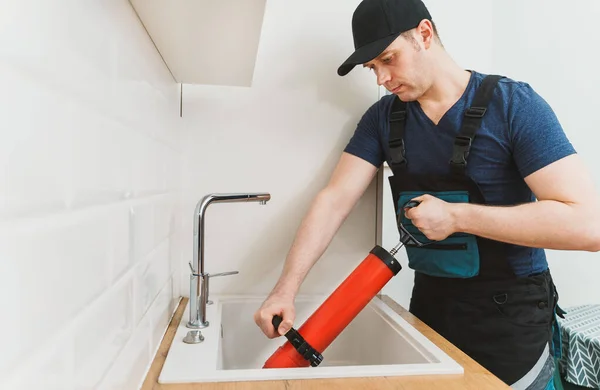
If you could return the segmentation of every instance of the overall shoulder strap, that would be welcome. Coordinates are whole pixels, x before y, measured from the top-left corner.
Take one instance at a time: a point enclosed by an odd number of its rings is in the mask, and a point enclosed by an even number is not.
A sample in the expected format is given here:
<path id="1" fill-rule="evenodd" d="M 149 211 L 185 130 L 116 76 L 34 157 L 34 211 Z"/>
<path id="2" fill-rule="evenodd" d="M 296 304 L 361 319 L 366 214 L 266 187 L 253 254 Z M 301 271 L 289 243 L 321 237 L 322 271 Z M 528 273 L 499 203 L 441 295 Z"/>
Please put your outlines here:
<path id="1" fill-rule="evenodd" d="M 397 170 L 406 168 L 407 162 L 405 155 L 404 136 L 406 117 L 406 103 L 402 101 L 396 96 L 391 106 L 389 118 L 389 124 L 390 130 L 388 143 L 390 152 L 391 162 L 390 168 L 395 175 Z"/>
<path id="2" fill-rule="evenodd" d="M 467 159 L 475 134 L 480 127 L 484 116 L 487 110 L 488 105 L 493 95 L 494 90 L 499 80 L 505 77 L 498 75 L 487 75 L 477 90 L 471 106 L 465 111 L 461 129 L 454 142 L 452 157 L 450 161 L 451 169 L 455 172 L 460 173 L 464 173 L 467 163 Z"/>

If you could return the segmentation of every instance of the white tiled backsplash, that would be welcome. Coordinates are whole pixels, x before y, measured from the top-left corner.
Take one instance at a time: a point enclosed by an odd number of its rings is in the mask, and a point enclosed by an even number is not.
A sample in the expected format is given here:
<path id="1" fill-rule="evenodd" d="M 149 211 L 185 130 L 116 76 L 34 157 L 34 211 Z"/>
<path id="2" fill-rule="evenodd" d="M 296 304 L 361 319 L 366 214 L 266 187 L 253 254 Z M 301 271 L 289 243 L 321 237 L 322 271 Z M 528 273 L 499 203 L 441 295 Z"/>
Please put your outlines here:
<path id="1" fill-rule="evenodd" d="M 179 294 L 178 251 L 172 247 L 176 230 L 172 214 L 178 202 L 178 175 L 180 147 L 179 89 L 127 1 L 83 2 L 39 0 L 3 3 L 0 14 L 0 201 L 0 281 L 2 324 L 0 328 L 0 389 L 134 389 L 141 383 L 176 305 Z"/>

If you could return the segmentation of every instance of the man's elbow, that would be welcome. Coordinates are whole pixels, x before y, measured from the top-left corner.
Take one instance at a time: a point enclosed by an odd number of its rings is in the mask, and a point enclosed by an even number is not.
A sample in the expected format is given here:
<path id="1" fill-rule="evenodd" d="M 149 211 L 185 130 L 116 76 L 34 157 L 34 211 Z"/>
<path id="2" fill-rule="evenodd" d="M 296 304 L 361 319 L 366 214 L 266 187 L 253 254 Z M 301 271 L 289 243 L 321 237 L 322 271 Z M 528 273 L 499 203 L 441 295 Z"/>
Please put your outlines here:
<path id="1" fill-rule="evenodd" d="M 592 252 L 600 252 L 600 234 L 596 233 L 595 235 L 590 241 L 589 248 L 588 246 L 587 251 Z"/>
<path id="2" fill-rule="evenodd" d="M 599 217 L 590 222 L 589 227 L 585 235 L 586 236 L 584 241 L 586 244 L 584 250 L 591 252 L 600 252 L 600 217 Z"/>

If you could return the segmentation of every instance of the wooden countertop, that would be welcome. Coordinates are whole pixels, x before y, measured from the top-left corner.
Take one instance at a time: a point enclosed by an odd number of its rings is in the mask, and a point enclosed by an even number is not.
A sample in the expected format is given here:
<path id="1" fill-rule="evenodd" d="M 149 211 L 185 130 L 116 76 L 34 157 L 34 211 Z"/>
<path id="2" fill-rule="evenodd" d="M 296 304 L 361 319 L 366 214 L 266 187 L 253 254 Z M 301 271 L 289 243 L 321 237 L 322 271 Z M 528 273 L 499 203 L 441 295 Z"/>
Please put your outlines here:
<path id="1" fill-rule="evenodd" d="M 478 390 L 493 389 L 511 389 L 509 387 L 422 322 L 390 298 L 384 295 L 381 299 L 425 336 L 439 347 L 464 368 L 464 374 L 452 375 L 352 378 L 260 381 L 175 384 L 161 384 L 157 382 L 178 325 L 182 317 L 188 298 L 182 299 L 170 324 L 156 355 L 146 378 L 142 386 L 142 390 L 246 390 L 250 389 L 273 390 L 292 390 L 301 389 L 306 390 L 327 388 L 328 390 L 343 389 L 437 389 L 441 390 L 466 389 Z"/>

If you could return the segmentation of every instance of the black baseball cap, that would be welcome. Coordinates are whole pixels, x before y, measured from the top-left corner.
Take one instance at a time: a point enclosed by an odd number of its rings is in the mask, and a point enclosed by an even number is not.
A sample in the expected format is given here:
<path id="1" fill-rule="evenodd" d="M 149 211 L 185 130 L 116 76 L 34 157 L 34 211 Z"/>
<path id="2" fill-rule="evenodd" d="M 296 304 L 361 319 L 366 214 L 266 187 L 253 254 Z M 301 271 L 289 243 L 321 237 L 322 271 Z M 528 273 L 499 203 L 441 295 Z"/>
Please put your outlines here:
<path id="1" fill-rule="evenodd" d="M 431 15 L 421 0 L 363 0 L 355 10 L 352 20 L 352 28 L 355 51 L 338 69 L 338 75 L 343 76 L 350 72 L 356 65 L 363 64 L 372 60 L 378 56 L 402 33 L 417 27 L 423 19 L 431 20 Z"/>

